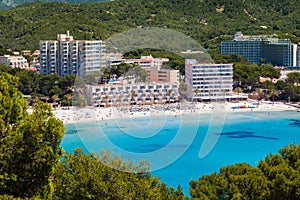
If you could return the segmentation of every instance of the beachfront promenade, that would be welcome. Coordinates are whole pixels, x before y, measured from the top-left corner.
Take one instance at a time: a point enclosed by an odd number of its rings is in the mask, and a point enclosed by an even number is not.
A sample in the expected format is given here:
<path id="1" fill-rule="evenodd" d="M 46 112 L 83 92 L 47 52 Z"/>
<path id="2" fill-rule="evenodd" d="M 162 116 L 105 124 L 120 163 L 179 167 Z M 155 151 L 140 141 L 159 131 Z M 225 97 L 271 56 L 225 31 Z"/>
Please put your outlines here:
<path id="1" fill-rule="evenodd" d="M 185 103 L 163 104 L 145 105 L 141 106 L 137 105 L 116 107 L 100 108 L 89 107 L 83 108 L 72 107 L 68 108 L 61 108 L 53 109 L 53 112 L 57 118 L 61 120 L 66 124 L 80 123 L 100 121 L 116 119 L 124 119 L 142 117 L 150 117 L 168 115 L 172 115 L 176 116 L 180 115 L 213 113 L 242 112 L 261 112 L 284 111 L 297 111 L 297 108 L 281 103 L 262 102 L 257 106 L 245 101 L 246 102 L 231 103 L 227 102 L 201 103 Z"/>

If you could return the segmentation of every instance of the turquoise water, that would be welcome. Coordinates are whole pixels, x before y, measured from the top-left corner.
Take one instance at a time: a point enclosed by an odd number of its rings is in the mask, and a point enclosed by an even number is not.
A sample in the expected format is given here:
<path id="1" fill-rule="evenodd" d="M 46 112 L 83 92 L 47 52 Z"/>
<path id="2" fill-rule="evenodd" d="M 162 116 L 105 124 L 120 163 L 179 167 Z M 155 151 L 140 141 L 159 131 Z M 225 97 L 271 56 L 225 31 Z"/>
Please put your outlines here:
<path id="1" fill-rule="evenodd" d="M 99 152 L 104 149 L 112 150 L 115 154 L 119 154 L 134 161 L 143 160 L 148 160 L 151 166 L 152 174 L 157 176 L 164 182 L 171 186 L 175 187 L 179 184 L 183 187 L 185 194 L 188 194 L 189 182 L 192 179 L 197 179 L 202 175 L 218 171 L 220 167 L 241 162 L 246 162 L 254 166 L 269 153 L 275 153 L 281 148 L 291 143 L 300 144 L 300 113 L 294 112 L 272 112 L 268 113 L 264 112 L 258 113 L 250 112 L 252 113 L 231 113 L 224 115 L 209 114 L 178 116 L 165 116 L 153 118 L 148 118 L 113 120 L 105 122 L 70 125 L 66 125 L 67 131 L 62 142 L 62 147 L 67 151 L 72 152 L 74 148 L 79 147 L 83 148 L 87 152 Z M 200 158 L 199 153 L 202 145 L 206 145 L 206 153 Z"/>

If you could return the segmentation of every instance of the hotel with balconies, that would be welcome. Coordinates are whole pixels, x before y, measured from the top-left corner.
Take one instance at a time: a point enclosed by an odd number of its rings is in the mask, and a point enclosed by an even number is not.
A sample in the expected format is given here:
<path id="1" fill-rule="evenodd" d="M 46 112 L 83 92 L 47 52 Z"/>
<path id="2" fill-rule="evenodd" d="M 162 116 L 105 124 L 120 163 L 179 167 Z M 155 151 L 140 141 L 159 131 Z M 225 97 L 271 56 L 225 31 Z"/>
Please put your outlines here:
<path id="1" fill-rule="evenodd" d="M 233 94 L 232 90 L 233 88 L 233 64 L 221 64 L 201 63 L 197 63 L 197 61 L 193 59 L 187 59 L 185 65 L 185 82 L 188 87 L 187 94 L 190 100 L 206 101 L 211 100 L 220 100 L 231 99 Z"/>
<path id="2" fill-rule="evenodd" d="M 144 105 L 157 104 L 172 103 L 179 102 L 178 84 L 172 83 L 146 83 L 126 84 L 115 81 L 117 82 L 97 86 L 92 89 L 94 105 L 102 107 L 114 106 L 129 105 Z"/>
<path id="3" fill-rule="evenodd" d="M 57 40 L 50 40 L 40 41 L 40 73 L 44 75 L 49 74 L 53 74 L 55 73 L 61 76 L 64 76 L 68 74 L 76 74 L 82 76 L 90 72 L 98 70 L 102 67 L 106 65 L 105 56 L 105 43 L 100 40 L 74 40 L 72 36 L 71 37 L 67 31 L 67 34 L 61 34 L 57 35 Z"/>

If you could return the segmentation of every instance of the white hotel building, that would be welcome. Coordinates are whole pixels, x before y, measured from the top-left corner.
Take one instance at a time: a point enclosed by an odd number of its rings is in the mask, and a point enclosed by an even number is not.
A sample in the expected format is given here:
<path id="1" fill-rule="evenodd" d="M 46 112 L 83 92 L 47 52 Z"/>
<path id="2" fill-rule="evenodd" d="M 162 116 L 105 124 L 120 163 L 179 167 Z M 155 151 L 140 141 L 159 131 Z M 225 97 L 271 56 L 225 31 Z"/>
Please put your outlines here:
<path id="1" fill-rule="evenodd" d="M 179 86 L 178 84 L 168 83 L 136 83 L 132 84 L 120 83 L 114 83 L 110 84 L 100 85 L 92 88 L 94 105 L 104 107 L 126 105 L 146 105 L 155 104 L 172 103 L 179 102 L 179 94 L 178 90 Z"/>
<path id="2" fill-rule="evenodd" d="M 67 34 L 61 34 L 57 35 L 57 40 L 50 40 L 40 41 L 40 73 L 44 75 L 49 74 L 53 74 L 55 73 L 61 76 L 69 74 L 76 74 L 82 76 L 90 72 L 98 70 L 102 67 L 106 65 L 105 56 L 105 42 L 98 40 L 74 40 L 72 36 L 71 37 L 67 31 Z"/>
<path id="3" fill-rule="evenodd" d="M 22 56 L 18 56 L 4 55 L 5 56 L 0 56 L 0 64 L 3 64 L 12 68 L 21 68 L 25 69 L 29 67 L 27 60 Z"/>
<path id="4" fill-rule="evenodd" d="M 233 64 L 208 64 L 210 63 L 205 64 L 201 63 L 201 64 L 197 63 L 196 60 L 191 59 L 187 59 L 185 65 L 185 81 L 188 87 L 188 97 L 192 100 L 196 99 L 200 101 L 205 100 L 203 101 L 212 100 L 221 100 L 228 99 L 232 98 L 233 92 L 232 93 L 233 85 Z"/>

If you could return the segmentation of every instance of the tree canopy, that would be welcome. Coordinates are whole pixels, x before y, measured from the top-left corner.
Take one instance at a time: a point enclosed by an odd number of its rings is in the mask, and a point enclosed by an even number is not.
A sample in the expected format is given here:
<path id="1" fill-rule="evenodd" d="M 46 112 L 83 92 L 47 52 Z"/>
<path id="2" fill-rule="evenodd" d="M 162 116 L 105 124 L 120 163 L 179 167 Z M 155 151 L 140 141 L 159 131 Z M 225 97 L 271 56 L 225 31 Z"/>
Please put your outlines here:
<path id="1" fill-rule="evenodd" d="M 80 149 L 75 149 L 73 154 L 67 153 L 64 156 L 61 163 L 57 167 L 54 180 L 54 192 L 58 200 L 59 199 L 129 199 L 150 199 L 169 200 L 183 199 L 184 197 L 182 190 L 179 185 L 178 190 L 176 190 L 169 188 L 156 177 L 152 177 L 149 172 L 149 165 L 145 162 L 141 161 L 139 165 L 136 165 L 131 162 L 127 163 L 120 157 L 112 157 L 109 152 L 103 152 L 100 154 L 86 154 Z"/>
<path id="2" fill-rule="evenodd" d="M 221 168 L 219 173 L 215 173 L 203 176 L 197 181 L 193 180 L 190 183 L 190 193 L 193 198 L 215 200 L 224 199 L 260 199 L 269 200 L 276 199 L 280 200 L 293 199 L 300 199 L 300 164 L 300 146 L 292 144 L 279 150 L 279 154 L 273 154 L 267 155 L 265 159 L 260 161 L 257 167 L 250 166 L 249 164 L 243 163 L 228 166 Z"/>
<path id="3" fill-rule="evenodd" d="M 50 106 L 39 101 L 34 106 L 32 114 L 27 114 L 27 102 L 22 98 L 22 94 L 17 90 L 16 86 L 18 82 L 17 78 L 6 73 L 0 74 L 0 101 L 1 105 L 0 116 L 0 124 L 1 128 L 0 139 L 0 191 L 0 195 L 6 194 L 23 198 L 37 196 L 45 199 L 50 197 L 52 193 L 51 178 L 54 168 L 57 164 L 61 154 L 60 141 L 64 133 L 64 128 L 63 123 L 55 118 L 51 112 Z"/>
<path id="4" fill-rule="evenodd" d="M 8 73 L 16 77 L 14 85 L 22 94 L 27 95 L 31 95 L 32 99 L 36 97 L 43 99 L 48 102 L 49 100 L 54 101 L 53 96 L 57 94 L 58 98 L 65 99 L 66 104 L 71 104 L 71 99 L 65 97 L 72 94 L 74 89 L 75 79 L 77 82 L 84 81 L 79 77 L 75 75 L 71 74 L 61 77 L 56 74 L 52 75 L 43 75 L 27 70 L 18 68 L 14 68 L 8 67 L 4 65 L 0 65 L 0 72 Z"/>
<path id="5" fill-rule="evenodd" d="M 272 79 L 275 78 L 279 78 L 280 76 L 280 70 L 276 69 L 270 65 L 266 64 L 260 65 L 262 66 L 255 64 L 249 64 L 243 63 L 237 62 L 239 63 L 234 63 L 233 75 L 233 79 L 238 82 L 240 86 L 241 85 L 245 87 L 249 86 L 254 87 L 256 87 L 260 85 L 260 77 L 264 77 Z"/>
<path id="6" fill-rule="evenodd" d="M 55 39 L 57 34 L 65 33 L 68 29 L 75 39 L 107 39 L 113 34 L 122 32 L 131 28 L 135 28 L 140 26 L 147 27 L 164 27 L 179 31 L 189 36 L 202 44 L 206 48 L 218 48 L 221 40 L 232 36 L 237 31 L 242 31 L 246 34 L 271 34 L 276 33 L 281 37 L 289 37 L 295 42 L 299 42 L 300 30 L 299 5 L 297 0 L 272 1 L 270 0 L 262 1 L 250 0 L 246 1 L 240 0 L 229 0 L 220 2 L 219 0 L 201 1 L 203 0 L 178 0 L 174 1 L 162 0 L 152 0 L 148 1 L 142 0 L 120 0 L 116 1 L 112 1 L 93 3 L 86 3 L 86 1 L 80 1 L 84 4 L 71 4 L 59 2 L 39 2 L 29 3 L 5 10 L 0 10 L 0 18 L 2 23 L 0 25 L 0 50 L 3 54 L 7 48 L 16 49 L 28 49 L 33 50 L 39 48 L 39 40 L 44 40 Z"/>

